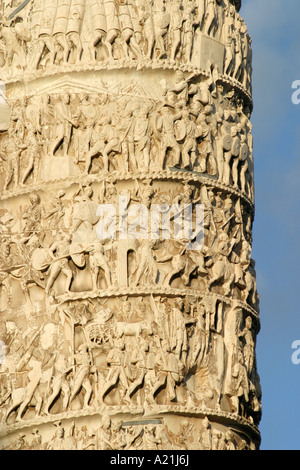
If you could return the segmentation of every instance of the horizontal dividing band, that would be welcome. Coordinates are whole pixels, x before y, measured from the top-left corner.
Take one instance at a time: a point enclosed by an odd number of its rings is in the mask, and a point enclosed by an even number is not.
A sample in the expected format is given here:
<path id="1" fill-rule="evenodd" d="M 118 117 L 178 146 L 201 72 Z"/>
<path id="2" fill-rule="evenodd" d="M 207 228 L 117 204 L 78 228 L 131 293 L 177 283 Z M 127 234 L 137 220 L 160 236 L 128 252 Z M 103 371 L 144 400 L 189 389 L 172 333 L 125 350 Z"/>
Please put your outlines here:
<path id="1" fill-rule="evenodd" d="M 57 303 L 50 302 L 53 308 L 63 305 L 67 302 L 72 301 L 91 299 L 97 299 L 121 297 L 125 296 L 136 297 L 151 295 L 155 296 L 175 298 L 176 297 L 188 297 L 197 298 L 210 297 L 221 301 L 229 305 L 239 307 L 257 319 L 259 319 L 259 313 L 249 305 L 242 301 L 237 299 L 233 299 L 222 295 L 206 291 L 200 292 L 199 290 L 177 289 L 164 287 L 163 289 L 159 287 L 155 288 L 147 287 L 140 287 L 139 286 L 132 288 L 122 288 L 124 289 L 113 288 L 105 290 L 100 290 L 96 292 L 75 293 L 70 295 L 62 295 L 56 297 Z"/>
<path id="2" fill-rule="evenodd" d="M 167 170 L 156 171 L 152 170 L 148 171 L 124 172 L 116 171 L 108 172 L 102 171 L 95 175 L 84 176 L 82 175 L 72 176 L 67 178 L 55 179 L 48 181 L 43 181 L 28 186 L 22 186 L 7 191 L 1 195 L 0 202 L 24 195 L 29 195 L 34 191 L 39 191 L 43 192 L 47 191 L 47 186 L 51 187 L 52 192 L 55 185 L 59 185 L 59 189 L 69 188 L 71 184 L 86 184 L 99 183 L 103 182 L 103 178 L 105 175 L 105 181 L 111 183 L 115 183 L 119 181 L 144 180 L 150 180 L 153 182 L 165 181 L 172 182 L 199 183 L 226 193 L 231 194 L 239 198 L 254 210 L 254 202 L 246 195 L 240 191 L 219 181 L 217 178 L 208 176 L 194 171 L 181 170 L 170 166 Z M 61 184 L 63 181 L 65 184 Z"/>
<path id="3" fill-rule="evenodd" d="M 37 79 L 46 78 L 59 74 L 68 73 L 76 74 L 76 73 L 118 70 L 134 69 L 138 71 L 146 69 L 156 70 L 160 69 L 164 71 L 167 70 L 175 71 L 179 70 L 188 73 L 192 73 L 198 76 L 209 77 L 210 73 L 209 71 L 190 65 L 176 63 L 158 59 L 144 60 L 142 59 L 138 61 L 125 59 L 123 60 L 117 60 L 104 62 L 103 64 L 89 65 L 88 64 L 63 66 L 52 66 L 51 70 L 38 70 L 33 73 L 32 71 L 25 71 L 13 77 L 3 75 L 2 80 L 6 85 L 18 84 L 21 80 L 27 83 L 31 82 Z M 226 83 L 243 94 L 245 99 L 251 103 L 251 107 L 253 107 L 252 95 L 246 90 L 240 82 L 226 74 L 219 74 L 216 79 L 216 82 Z"/>
<path id="4" fill-rule="evenodd" d="M 156 405 L 144 407 L 142 406 L 130 406 L 126 405 L 112 406 L 101 405 L 103 406 L 86 408 L 79 411 L 70 411 L 53 415 L 41 416 L 31 420 L 20 421 L 14 424 L 5 426 L 5 429 L 0 430 L 0 437 L 6 437 L 17 431 L 23 431 L 30 428 L 65 420 L 71 420 L 78 418 L 107 415 L 111 417 L 117 416 L 120 420 L 124 414 L 124 421 L 123 425 L 131 425 L 127 422 L 132 422 L 134 416 L 138 416 L 139 423 L 147 424 L 147 421 L 159 420 L 165 416 L 177 416 L 193 418 L 202 418 L 207 417 L 213 422 L 221 422 L 225 424 L 237 425 L 243 427 L 244 431 L 254 434 L 256 438 L 260 438 L 260 433 L 258 427 L 246 419 L 238 415 L 219 410 L 214 410 L 207 408 L 200 408 L 195 406 L 187 407 L 180 405 Z M 130 421 L 129 416 L 133 416 Z"/>

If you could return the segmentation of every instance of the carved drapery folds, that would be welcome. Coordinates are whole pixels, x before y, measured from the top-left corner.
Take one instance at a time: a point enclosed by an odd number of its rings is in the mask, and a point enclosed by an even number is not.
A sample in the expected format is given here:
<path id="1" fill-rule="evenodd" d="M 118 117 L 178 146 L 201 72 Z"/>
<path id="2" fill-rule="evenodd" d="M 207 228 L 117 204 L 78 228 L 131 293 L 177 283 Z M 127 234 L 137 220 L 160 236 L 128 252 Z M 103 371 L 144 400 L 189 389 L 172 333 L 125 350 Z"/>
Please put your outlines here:
<path id="1" fill-rule="evenodd" d="M 208 0 L 139 1 L 127 0 L 41 0 L 28 3 L 15 14 L 18 4 L 13 0 L 3 3 L 0 34 L 0 71 L 11 110 L 8 131 L 1 134 L 0 213 L 1 235 L 0 274 L 1 344 L 5 345 L 5 356 L 0 367 L 0 446 L 5 449 L 255 449 L 260 445 L 258 428 L 261 412 L 261 393 L 255 355 L 256 336 L 259 331 L 259 300 L 256 287 L 255 266 L 251 253 L 254 211 L 251 79 L 251 41 L 239 12 L 240 2 Z M 202 226 L 197 226 L 201 204 Z"/>

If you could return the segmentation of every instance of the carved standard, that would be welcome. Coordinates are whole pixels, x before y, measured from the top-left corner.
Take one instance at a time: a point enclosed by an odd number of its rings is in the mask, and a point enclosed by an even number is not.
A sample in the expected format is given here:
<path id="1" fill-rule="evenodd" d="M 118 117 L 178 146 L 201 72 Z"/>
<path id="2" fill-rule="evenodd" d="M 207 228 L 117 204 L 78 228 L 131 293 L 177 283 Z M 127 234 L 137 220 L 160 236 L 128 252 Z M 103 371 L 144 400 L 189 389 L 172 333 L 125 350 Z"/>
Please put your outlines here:
<path id="1" fill-rule="evenodd" d="M 27 2 L 4 0 L 0 7 L 0 76 L 6 87 L 6 103 L 0 127 L 0 213 L 1 235 L 0 260 L 0 384 L 0 449 L 70 450 L 192 449 L 207 450 L 258 449 L 260 444 L 261 392 L 255 356 L 256 337 L 260 327 L 254 263 L 251 254 L 254 211 L 251 77 L 252 71 L 251 40 L 239 12 L 240 0 L 34 0 Z M 189 221 L 195 225 L 199 203 L 204 209 L 203 249 L 190 249 L 186 234 L 180 238 L 176 230 L 184 210 L 189 207 Z M 170 223 L 154 230 L 153 221 L 161 214 Z M 153 208 L 159 209 L 154 219 Z"/>

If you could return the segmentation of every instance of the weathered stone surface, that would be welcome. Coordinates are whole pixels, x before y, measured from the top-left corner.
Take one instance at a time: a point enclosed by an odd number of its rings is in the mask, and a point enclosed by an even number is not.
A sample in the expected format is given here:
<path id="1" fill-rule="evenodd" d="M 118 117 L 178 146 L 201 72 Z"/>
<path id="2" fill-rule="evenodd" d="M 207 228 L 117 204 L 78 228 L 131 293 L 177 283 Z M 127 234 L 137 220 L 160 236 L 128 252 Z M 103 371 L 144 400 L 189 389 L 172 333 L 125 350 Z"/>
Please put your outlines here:
<path id="1" fill-rule="evenodd" d="M 259 331 L 259 302 L 251 253 L 254 210 L 251 75 L 251 40 L 239 12 L 240 2 L 225 0 L 148 0 L 64 0 L 30 1 L 17 11 L 18 2 L 11 0 L 1 3 L 0 48 L 0 76 L 6 86 L 6 95 L 11 111 L 7 132 L 0 133 L 0 213 L 1 235 L 0 270 L 0 383 L 0 448 L 6 449 L 257 449 L 260 442 L 261 393 L 255 355 L 256 336 Z"/>

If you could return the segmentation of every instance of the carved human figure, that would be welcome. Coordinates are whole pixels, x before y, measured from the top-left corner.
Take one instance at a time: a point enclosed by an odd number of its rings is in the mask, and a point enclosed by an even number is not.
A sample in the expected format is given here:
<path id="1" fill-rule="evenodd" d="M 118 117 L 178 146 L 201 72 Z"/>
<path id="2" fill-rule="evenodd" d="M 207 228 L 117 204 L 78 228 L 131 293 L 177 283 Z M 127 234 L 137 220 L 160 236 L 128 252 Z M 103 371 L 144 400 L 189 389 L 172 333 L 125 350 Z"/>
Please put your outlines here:
<path id="1" fill-rule="evenodd" d="M 231 183 L 231 167 L 233 162 L 232 159 L 238 158 L 240 153 L 240 140 L 238 132 L 238 128 L 235 124 L 230 127 L 230 134 L 228 142 L 228 147 L 226 147 L 224 154 L 223 178 L 223 182 L 228 185 Z"/>
<path id="2" fill-rule="evenodd" d="M 5 46 L 5 65 L 10 68 L 16 66 L 22 68 L 26 66 L 26 50 L 23 45 L 31 40 L 31 36 L 30 31 L 26 27 L 22 25 L 22 22 L 12 23 L 2 21 L 0 25 L 0 38 L 4 42 Z M 17 63 L 14 63 L 16 57 L 17 59 Z"/>
<path id="3" fill-rule="evenodd" d="M 224 30 L 225 56 L 225 62 L 224 69 L 225 73 L 231 76 L 234 72 L 235 64 L 235 37 L 234 33 L 235 17 L 235 9 L 230 4 L 226 9 L 225 16 L 224 26 Z"/>
<path id="4" fill-rule="evenodd" d="M 130 365 L 134 366 L 135 374 L 131 383 L 128 389 L 128 396 L 131 400 L 135 394 L 137 399 L 137 404 L 141 406 L 142 404 L 142 400 L 140 394 L 137 392 L 142 388 L 144 384 L 144 380 L 147 372 L 146 368 L 147 354 L 149 350 L 149 345 L 148 341 L 141 339 L 138 346 L 132 353 L 130 357 L 129 364 Z"/>
<path id="5" fill-rule="evenodd" d="M 255 354 L 255 345 L 253 337 L 253 334 L 251 330 L 252 328 L 252 319 L 249 315 L 246 319 L 245 323 L 245 327 L 239 334 L 239 338 L 244 342 L 243 351 L 244 358 L 248 376 L 250 378 L 253 370 Z"/>
<path id="6" fill-rule="evenodd" d="M 155 245 L 155 241 L 146 239 L 141 241 L 139 252 L 138 268 L 135 274 L 134 278 L 133 285 L 136 286 L 140 285 L 142 278 L 145 285 L 149 284 L 154 285 L 156 284 L 159 271 L 154 257 L 153 249 Z"/>
<path id="7" fill-rule="evenodd" d="M 111 450 L 112 448 L 111 440 L 112 436 L 112 427 L 111 429 L 112 424 L 109 415 L 103 415 L 100 429 L 98 430 L 97 441 L 97 446 L 98 450 Z"/>
<path id="8" fill-rule="evenodd" d="M 58 239 L 50 246 L 49 250 L 53 255 L 53 261 L 49 269 L 47 285 L 46 286 L 46 292 L 48 295 L 60 273 L 64 274 L 66 278 L 65 283 L 65 292 L 68 292 L 70 289 L 71 283 L 73 279 L 73 272 L 69 265 L 70 249 L 71 236 L 68 233 L 67 235 L 62 232 L 58 235 Z"/>
<path id="9" fill-rule="evenodd" d="M 232 389 L 233 393 L 231 398 L 234 410 L 233 409 L 234 413 L 239 414 L 241 406 L 241 412 L 243 416 L 244 404 L 245 402 L 249 402 L 249 384 L 247 374 L 246 366 L 245 366 L 243 354 L 241 350 L 239 350 L 237 356 L 237 361 L 233 367 L 232 374 Z"/>
<path id="10" fill-rule="evenodd" d="M 202 111 L 199 115 L 197 119 L 197 123 L 198 129 L 197 134 L 201 137 L 201 141 L 199 147 L 199 169 L 202 174 L 208 172 L 215 176 L 217 171 L 216 164 L 216 159 L 214 155 L 213 141 L 214 135 L 214 130 L 212 126 L 211 119 L 213 112 L 213 107 L 209 104 L 204 107 Z"/>
<path id="11" fill-rule="evenodd" d="M 181 152 L 182 154 L 182 164 L 183 168 L 189 168 L 189 169 L 193 168 L 197 158 L 197 141 L 202 134 L 199 128 L 193 120 L 192 121 L 188 108 L 183 111 L 182 123 L 183 122 L 186 130 L 185 133 L 185 138 L 183 143 Z"/>
<path id="12" fill-rule="evenodd" d="M 234 281 L 234 273 L 230 265 L 229 259 L 228 259 L 236 242 L 235 238 L 230 242 L 227 234 L 224 232 L 218 236 L 218 243 L 215 254 L 213 264 L 211 277 L 208 282 L 209 289 L 215 283 L 222 280 L 223 282 L 223 287 L 224 295 L 228 295 L 231 291 L 231 287 Z"/>
<path id="13" fill-rule="evenodd" d="M 216 0 L 206 0 L 205 14 L 204 21 L 204 33 L 208 35 L 210 35 L 213 31 L 213 27 L 217 22 L 217 13 Z"/>
<path id="14" fill-rule="evenodd" d="M 163 340 L 161 347 L 156 356 L 156 368 L 157 376 L 152 389 L 150 393 L 153 400 L 155 401 L 155 398 L 161 390 L 165 390 L 165 402 L 168 403 L 177 400 L 177 396 L 176 389 L 178 384 L 179 386 L 181 379 L 182 365 L 179 360 L 177 356 L 172 352 L 169 344 L 167 340 Z"/>
<path id="15" fill-rule="evenodd" d="M 154 18 L 155 30 L 156 46 L 159 52 L 159 58 L 163 58 L 165 56 L 166 52 L 165 38 L 168 32 L 170 24 L 170 16 L 166 9 L 165 5 L 162 1 L 160 10 L 155 13 Z"/>
<path id="16" fill-rule="evenodd" d="M 134 162 L 137 166 L 144 170 L 148 170 L 150 166 L 150 160 L 151 138 L 151 126 L 150 122 L 149 115 L 151 108 L 149 104 L 146 103 L 141 105 L 141 107 L 138 112 L 135 120 L 133 132 L 133 138 L 135 147 L 134 153 L 143 157 L 137 162 L 134 156 Z"/>
<path id="17" fill-rule="evenodd" d="M 157 426 L 153 425 L 148 425 L 144 427 L 143 442 L 143 448 L 146 450 L 160 449 L 163 442 L 161 437 L 157 429 Z"/>
<path id="18" fill-rule="evenodd" d="M 202 425 L 203 428 L 201 434 L 200 440 L 203 451 L 204 450 L 209 451 L 207 450 L 212 450 L 212 432 L 211 425 L 207 417 L 206 416 L 203 420 Z"/>
<path id="19" fill-rule="evenodd" d="M 55 59 L 55 47 L 54 40 L 52 35 L 56 16 L 57 6 L 55 0 L 50 0 L 47 4 L 42 12 L 41 20 L 40 18 L 39 23 L 38 39 L 33 42 L 32 62 L 31 60 L 32 68 L 37 69 L 43 65 L 44 65 L 48 58 L 51 65 L 53 64 Z"/>
<path id="20" fill-rule="evenodd" d="M 104 0 L 92 0 L 92 1 L 89 7 L 91 12 L 92 31 L 92 35 L 91 46 L 90 48 L 92 60 L 96 62 L 97 56 L 96 47 L 101 44 L 102 46 L 104 45 L 107 32 L 107 23 L 105 10 L 104 5 Z"/>
<path id="21" fill-rule="evenodd" d="M 54 49 L 53 61 L 52 66 L 56 63 L 58 64 L 62 61 L 63 64 L 67 64 L 69 56 L 69 46 L 66 35 L 67 31 L 68 19 L 70 14 L 71 0 L 63 0 L 57 3 L 56 8 L 55 17 L 52 34 L 53 39 Z"/>
<path id="22" fill-rule="evenodd" d="M 248 180 L 249 158 L 249 150 L 247 142 L 247 136 L 243 134 L 241 134 L 241 145 L 239 159 L 240 166 L 239 177 L 239 182 L 240 182 L 239 186 L 242 192 L 248 194 L 248 190 L 247 186 Z M 234 183 L 237 187 L 238 185 L 238 181 L 236 176 L 235 175 Z"/>
<path id="23" fill-rule="evenodd" d="M 103 167 L 104 171 L 109 171 L 109 155 L 112 153 L 119 153 L 121 149 L 120 135 L 117 130 L 112 124 L 112 120 L 111 116 L 107 115 L 104 123 L 102 128 L 100 132 L 100 137 L 98 141 L 94 144 L 87 155 L 85 169 L 86 173 L 89 173 L 92 161 L 97 156 L 101 155 L 103 162 Z"/>
<path id="24" fill-rule="evenodd" d="M 90 265 L 92 273 L 93 286 L 93 290 L 96 291 L 98 290 L 98 278 L 100 270 L 103 270 L 106 282 L 108 288 L 112 286 L 111 273 L 106 260 L 104 246 L 100 241 L 94 244 L 91 252 L 90 253 Z"/>
<path id="25" fill-rule="evenodd" d="M 170 34 L 171 40 L 170 42 L 172 46 L 171 48 L 170 57 L 171 60 L 174 61 L 178 52 L 179 52 L 179 48 L 181 44 L 181 40 L 183 20 L 182 9 L 182 0 L 178 0 L 172 8 L 170 26 Z"/>
<path id="26" fill-rule="evenodd" d="M 130 54 L 133 52 L 137 58 L 141 58 L 141 53 L 139 45 L 136 40 L 135 35 L 134 24 L 133 26 L 132 18 L 130 12 L 131 0 L 119 0 L 119 18 L 121 33 L 121 37 L 123 41 L 123 47 L 126 59 L 131 59 Z"/>
<path id="27" fill-rule="evenodd" d="M 41 221 L 42 217 L 41 204 L 41 199 L 38 193 L 30 193 L 29 200 L 30 204 L 25 210 L 23 214 L 23 219 L 25 222 L 24 230 L 24 234 L 25 238 L 30 237 L 33 233 L 38 234 L 38 236 L 42 236 L 42 230 Z"/>
<path id="28" fill-rule="evenodd" d="M 85 392 L 83 406 L 85 409 L 89 404 L 93 391 L 91 380 L 91 373 L 93 372 L 93 368 L 91 362 L 91 357 L 88 348 L 85 344 L 81 344 L 78 349 L 78 352 L 74 355 L 75 365 L 75 371 L 73 384 L 70 395 L 69 406 L 71 405 L 73 401 L 81 390 L 83 388 Z"/>
<path id="29" fill-rule="evenodd" d="M 54 106 L 51 101 L 51 96 L 47 94 L 41 97 L 38 111 L 37 124 L 37 129 L 42 138 L 42 142 L 45 156 L 50 150 L 52 144 L 53 134 L 53 124 L 55 117 L 55 111 Z"/>
<path id="30" fill-rule="evenodd" d="M 146 59 L 151 60 L 153 56 L 155 45 L 156 44 L 155 29 L 154 22 L 153 13 L 151 10 L 147 10 L 142 12 L 142 15 L 140 21 L 141 26 L 142 24 L 144 35 L 144 39 L 146 44 L 146 48 L 145 53 Z"/>
<path id="31" fill-rule="evenodd" d="M 102 388 L 100 396 L 98 398 L 102 404 L 107 395 L 117 386 L 121 399 L 130 404 L 130 400 L 127 395 L 128 389 L 128 382 L 125 370 L 126 370 L 125 353 L 125 345 L 124 340 L 121 338 L 116 341 L 116 342 L 113 348 L 109 352 L 106 359 L 107 364 L 109 368 L 109 371 Z"/>
<path id="32" fill-rule="evenodd" d="M 63 155 L 67 157 L 70 146 L 72 135 L 72 129 L 78 127 L 78 121 L 72 113 L 71 106 L 70 96 L 67 92 L 63 97 L 63 99 L 58 104 L 55 117 L 56 129 L 54 137 L 54 142 L 50 152 L 54 157 L 56 152 L 62 145 L 63 149 Z"/>
<path id="33" fill-rule="evenodd" d="M 78 244 L 87 243 L 96 243 L 99 241 L 96 233 L 96 225 L 99 220 L 97 213 L 98 205 L 93 199 L 94 192 L 91 186 L 80 186 L 74 195 L 73 199 L 72 222 L 72 244 L 80 243 Z"/>
<path id="34" fill-rule="evenodd" d="M 174 155 L 173 159 L 174 163 L 174 166 L 179 165 L 180 161 L 181 151 L 180 146 L 176 139 L 175 132 L 174 123 L 182 117 L 182 111 L 178 113 L 173 114 L 171 110 L 168 106 L 164 106 L 161 110 L 161 114 L 157 124 L 157 128 L 161 130 L 161 145 L 159 159 L 159 168 L 164 169 L 165 165 L 165 161 L 168 151 L 172 150 Z"/>
<path id="35" fill-rule="evenodd" d="M 91 143 L 96 119 L 96 111 L 95 106 L 92 102 L 88 94 L 82 94 L 80 97 L 80 101 L 77 119 L 78 119 L 77 142 L 76 141 L 77 150 L 76 161 L 78 162 L 84 159 L 89 152 L 91 147 Z"/>
<path id="36" fill-rule="evenodd" d="M 53 375 L 51 387 L 53 391 L 47 400 L 43 411 L 47 414 L 49 414 L 52 407 L 58 397 L 62 394 L 63 396 L 62 407 L 62 411 L 66 411 L 68 406 L 70 395 L 70 387 L 68 381 L 68 376 L 74 367 L 72 366 L 68 366 L 66 361 L 63 355 L 59 355 L 59 356 L 55 362 Z"/>
<path id="37" fill-rule="evenodd" d="M 109 59 L 114 59 L 113 48 L 114 43 L 120 33 L 120 27 L 118 14 L 115 2 L 114 0 L 104 0 L 104 6 L 106 15 L 107 27 L 107 33 L 105 41 L 105 46 L 107 47 Z"/>
<path id="38" fill-rule="evenodd" d="M 184 365 L 187 358 L 188 344 L 187 326 L 194 323 L 194 319 L 186 317 L 186 316 L 183 312 L 183 300 L 180 298 L 178 298 L 173 309 L 171 311 L 169 321 L 169 336 L 170 350 L 174 352 L 175 355 Z"/>
<path id="39" fill-rule="evenodd" d="M 118 126 L 119 141 L 121 146 L 122 158 L 122 162 L 120 162 L 120 166 L 124 171 L 128 172 L 130 168 L 134 171 L 138 168 L 136 159 L 135 138 L 134 134 L 135 130 L 135 126 L 138 126 L 137 114 L 140 112 L 140 103 L 136 98 L 125 104 L 124 110 L 121 111 L 121 115 L 118 121 L 117 128 Z"/>
<path id="40" fill-rule="evenodd" d="M 80 63 L 82 56 L 84 50 L 83 45 L 81 38 L 82 20 L 83 20 L 84 10 L 85 6 L 83 0 L 77 0 L 76 4 L 71 4 L 70 12 L 66 29 L 66 37 L 69 49 L 69 54 L 74 50 L 75 63 Z"/>
<path id="41" fill-rule="evenodd" d="M 48 210 L 43 213 L 44 221 L 48 222 L 51 229 L 60 230 L 64 228 L 64 218 L 66 211 L 63 201 L 65 194 L 64 190 L 59 190 L 57 194 L 51 202 Z"/>
<path id="42" fill-rule="evenodd" d="M 16 420 L 21 421 L 25 413 L 34 396 L 36 400 L 36 413 L 39 414 L 42 406 L 42 397 L 38 389 L 40 383 L 42 378 L 43 370 L 43 365 L 42 360 L 38 359 L 34 356 L 38 355 L 37 349 L 33 349 L 34 340 L 38 337 L 34 335 L 32 340 L 30 346 L 17 365 L 17 370 L 21 371 L 25 366 L 29 367 L 28 377 L 28 381 L 26 385 L 23 389 L 19 389 L 19 400 L 17 399 L 7 411 L 6 420 L 7 421 L 11 413 L 18 408 Z M 16 398 L 17 396 L 17 389 L 16 391 Z M 13 401 L 14 399 L 13 395 L 12 393 Z"/>
<path id="43" fill-rule="evenodd" d="M 28 162 L 23 175 L 21 182 L 22 185 L 24 185 L 29 176 L 33 173 L 33 180 L 35 184 L 38 180 L 40 167 L 41 149 L 41 144 L 38 139 L 38 135 L 32 127 L 28 129 L 26 149 L 29 157 Z"/>

